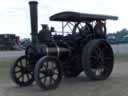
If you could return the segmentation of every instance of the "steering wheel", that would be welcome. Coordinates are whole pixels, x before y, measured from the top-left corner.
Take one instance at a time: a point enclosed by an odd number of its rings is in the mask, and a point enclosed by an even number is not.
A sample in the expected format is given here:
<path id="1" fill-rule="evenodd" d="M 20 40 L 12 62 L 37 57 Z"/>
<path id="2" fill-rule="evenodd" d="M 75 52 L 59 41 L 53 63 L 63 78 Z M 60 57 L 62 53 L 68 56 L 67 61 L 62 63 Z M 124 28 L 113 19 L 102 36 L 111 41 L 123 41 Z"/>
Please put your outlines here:
<path id="1" fill-rule="evenodd" d="M 81 36 L 85 36 L 90 33 L 93 33 L 93 29 L 91 25 L 92 24 L 86 23 L 76 23 L 73 29 L 72 33 L 73 35 L 80 34 Z"/>

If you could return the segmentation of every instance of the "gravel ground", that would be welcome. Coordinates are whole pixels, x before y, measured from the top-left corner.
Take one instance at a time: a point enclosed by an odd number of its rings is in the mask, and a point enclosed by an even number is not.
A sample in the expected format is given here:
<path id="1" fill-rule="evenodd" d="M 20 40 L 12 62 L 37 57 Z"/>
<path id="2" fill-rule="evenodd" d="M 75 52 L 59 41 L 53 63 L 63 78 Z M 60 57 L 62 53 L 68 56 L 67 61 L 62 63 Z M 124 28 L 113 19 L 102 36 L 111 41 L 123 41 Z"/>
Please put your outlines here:
<path id="1" fill-rule="evenodd" d="M 34 84 L 31 86 L 26 87 L 22 88 L 16 86 L 9 78 L 6 80 L 0 80 L 0 96 L 128 96 L 128 63 L 126 62 L 116 62 L 113 72 L 110 78 L 104 81 L 98 81 L 96 82 L 88 80 L 84 74 L 81 74 L 79 77 L 70 79 L 63 79 L 60 85 L 57 89 L 49 91 L 44 91 L 39 88 L 36 84 Z M 23 54 L 15 52 L 19 55 L 18 56 Z M 14 57 L 16 57 L 15 55 Z"/>
<path id="2" fill-rule="evenodd" d="M 24 55 L 24 51 L 0 51 L 0 59 L 8 59 L 9 57 L 9 59 L 21 56 L 22 55 Z"/>

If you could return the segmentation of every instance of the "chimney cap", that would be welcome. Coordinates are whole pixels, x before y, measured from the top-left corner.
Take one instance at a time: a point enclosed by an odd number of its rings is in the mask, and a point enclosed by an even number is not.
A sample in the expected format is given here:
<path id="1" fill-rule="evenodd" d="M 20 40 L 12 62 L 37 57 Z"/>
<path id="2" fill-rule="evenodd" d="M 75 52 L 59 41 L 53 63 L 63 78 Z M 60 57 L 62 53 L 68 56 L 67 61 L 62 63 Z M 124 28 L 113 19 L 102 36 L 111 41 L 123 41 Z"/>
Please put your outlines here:
<path id="1" fill-rule="evenodd" d="M 38 1 L 29 1 L 29 4 L 38 4 Z"/>

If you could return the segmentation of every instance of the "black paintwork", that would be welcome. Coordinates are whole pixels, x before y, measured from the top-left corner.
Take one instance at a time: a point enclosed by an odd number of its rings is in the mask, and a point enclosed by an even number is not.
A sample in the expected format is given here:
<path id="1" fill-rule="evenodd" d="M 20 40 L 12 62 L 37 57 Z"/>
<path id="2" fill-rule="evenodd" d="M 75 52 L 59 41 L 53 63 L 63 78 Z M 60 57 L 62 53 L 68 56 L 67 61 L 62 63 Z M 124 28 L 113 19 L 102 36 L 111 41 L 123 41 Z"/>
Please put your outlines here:
<path id="1" fill-rule="evenodd" d="M 90 14 L 75 12 L 70 12 L 66 11 L 68 12 L 62 12 L 52 15 L 50 18 L 51 21 L 66 21 L 70 22 L 68 21 L 77 22 L 91 21 L 98 20 L 108 20 L 108 19 L 112 20 L 116 20 L 119 18 L 116 16 L 102 15 L 94 14 Z"/>
<path id="2" fill-rule="evenodd" d="M 52 33 L 52 32 L 54 29 L 52 26 L 52 31 L 50 29 L 49 31 L 48 25 L 44 24 L 42 26 L 41 32 L 40 30 L 38 35 L 38 29 L 37 6 L 37 2 L 33 1 L 32 1 L 28 4 L 30 4 L 30 12 L 31 22 L 32 40 L 32 44 L 26 48 L 25 56 L 28 61 L 29 61 L 27 66 L 29 65 L 30 70 L 34 73 L 36 82 L 40 81 L 37 77 L 37 75 L 47 73 L 47 71 L 44 73 L 44 71 L 40 72 L 40 70 L 36 70 L 39 69 L 40 69 L 43 63 L 45 58 L 49 60 L 51 57 L 58 62 L 59 62 L 60 68 L 64 76 L 69 77 L 74 77 L 78 76 L 83 69 L 82 60 L 81 60 L 83 52 L 83 48 L 86 47 L 87 43 L 89 46 L 87 49 L 92 45 L 88 44 L 91 40 L 92 41 L 106 41 L 106 23 L 105 21 L 109 19 L 113 20 L 117 20 L 119 18 L 115 16 L 100 15 L 90 14 L 86 14 L 75 12 L 62 12 L 54 15 L 50 17 L 50 20 L 54 21 L 58 21 L 75 22 L 75 24 L 72 24 L 73 28 L 71 32 L 65 36 L 64 34 L 60 35 L 55 34 L 54 36 Z M 43 85 L 46 83 L 40 82 L 39 85 Z M 50 68 L 49 71 L 51 75 L 51 73 L 54 75 Z M 83 25 L 80 23 L 84 23 L 84 25 L 80 27 L 79 25 Z M 96 44 L 97 46 L 97 42 L 96 43 L 94 42 L 93 45 Z M 92 21 L 95 21 L 93 25 L 92 22 Z M 56 86 L 56 84 L 54 84 L 52 85 Z M 50 87 L 49 87 L 46 89 L 50 89 Z M 45 78 L 48 76 L 44 77 Z"/>

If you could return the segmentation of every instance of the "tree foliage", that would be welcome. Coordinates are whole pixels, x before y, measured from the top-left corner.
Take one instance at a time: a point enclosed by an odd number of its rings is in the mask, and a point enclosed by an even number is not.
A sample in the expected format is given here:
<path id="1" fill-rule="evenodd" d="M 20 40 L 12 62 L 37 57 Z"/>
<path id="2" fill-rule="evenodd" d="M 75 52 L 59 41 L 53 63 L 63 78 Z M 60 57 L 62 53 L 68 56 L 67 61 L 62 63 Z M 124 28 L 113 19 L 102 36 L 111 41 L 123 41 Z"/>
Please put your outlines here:
<path id="1" fill-rule="evenodd" d="M 121 30 L 116 32 L 117 33 L 110 33 L 107 35 L 108 39 L 108 42 L 109 40 L 111 44 L 111 42 L 118 43 L 128 43 L 128 30 L 125 28 Z M 108 37 L 112 36 L 110 37 L 114 36 L 115 38 L 116 39 L 110 38 Z M 112 41 L 112 39 L 113 39 L 113 40 Z"/>

